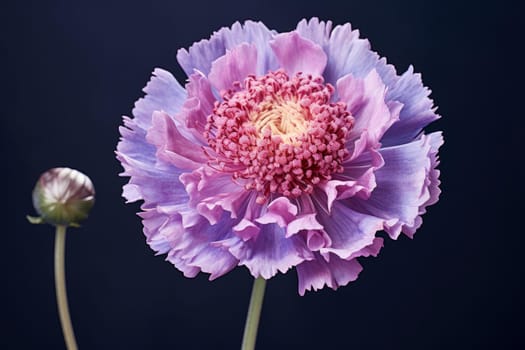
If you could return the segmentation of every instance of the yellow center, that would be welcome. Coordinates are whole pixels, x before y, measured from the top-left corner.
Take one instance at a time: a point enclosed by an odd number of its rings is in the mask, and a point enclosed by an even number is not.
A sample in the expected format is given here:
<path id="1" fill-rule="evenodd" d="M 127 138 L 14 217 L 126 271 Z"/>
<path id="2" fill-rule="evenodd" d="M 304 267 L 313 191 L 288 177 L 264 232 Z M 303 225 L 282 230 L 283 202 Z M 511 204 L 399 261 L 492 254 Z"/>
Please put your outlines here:
<path id="1" fill-rule="evenodd" d="M 294 143 L 295 139 L 306 132 L 308 127 L 308 122 L 305 117 L 309 113 L 295 101 L 272 101 L 270 102 L 264 102 L 259 105 L 260 109 L 257 113 L 253 113 L 250 118 L 259 135 L 262 135 L 265 129 L 270 129 L 272 136 L 280 136 L 283 142 L 289 144 Z"/>

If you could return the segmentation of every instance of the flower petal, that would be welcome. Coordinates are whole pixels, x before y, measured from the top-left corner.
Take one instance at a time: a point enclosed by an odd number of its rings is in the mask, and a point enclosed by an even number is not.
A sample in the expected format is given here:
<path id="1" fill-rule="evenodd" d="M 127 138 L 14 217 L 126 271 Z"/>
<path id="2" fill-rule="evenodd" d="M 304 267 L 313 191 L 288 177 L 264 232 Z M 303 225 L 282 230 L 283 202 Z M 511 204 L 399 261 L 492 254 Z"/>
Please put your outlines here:
<path id="1" fill-rule="evenodd" d="M 292 204 L 288 198 L 284 197 L 279 197 L 268 204 L 266 212 L 255 220 L 261 224 L 266 224 L 275 223 L 281 227 L 285 227 L 297 214 L 298 209 L 296 205 Z"/>
<path id="2" fill-rule="evenodd" d="M 182 135 L 172 118 L 164 112 L 154 112 L 152 116 L 152 127 L 147 131 L 146 140 L 157 147 L 157 152 L 156 154 L 158 158 L 181 169 L 195 169 L 206 163 L 207 159 L 203 151 L 199 149 L 199 145 L 189 140 Z M 197 145 L 197 151 L 195 149 Z"/>
<path id="3" fill-rule="evenodd" d="M 403 231 L 407 236 L 412 237 L 417 229 L 421 226 L 422 222 L 421 214 L 426 213 L 426 207 L 434 204 L 438 201 L 441 191 L 439 187 L 440 183 L 439 177 L 440 171 L 436 168 L 439 164 L 438 152 L 439 148 L 444 142 L 443 137 L 441 132 L 438 132 L 428 135 L 430 147 L 429 155 L 430 159 L 430 167 L 423 187 L 424 191 L 428 191 L 429 196 L 426 202 L 422 203 L 419 207 L 419 216 L 417 217 L 413 226 L 404 225 Z"/>
<path id="4" fill-rule="evenodd" d="M 379 152 L 373 148 L 369 148 L 362 152 L 355 158 L 350 158 L 343 163 L 344 167 L 344 171 L 339 174 L 335 174 L 333 179 L 320 184 L 319 187 L 326 193 L 327 199 L 327 206 L 330 211 L 334 200 L 344 199 L 356 196 L 363 199 L 369 198 L 376 185 L 374 172 L 385 164 Z"/>
<path id="5" fill-rule="evenodd" d="M 131 178 L 128 184 L 124 187 L 123 196 L 130 202 L 140 200 L 144 200 L 143 208 L 152 208 L 162 204 L 178 204 L 187 202 L 187 195 L 183 186 L 178 179 L 181 170 L 169 164 L 157 162 L 155 146 L 145 141 L 145 131 L 135 124 L 134 120 L 128 118 L 124 118 L 125 127 L 121 127 L 120 130 L 122 137 L 117 147 L 117 156 L 125 170 L 120 176 L 130 176 Z"/>
<path id="6" fill-rule="evenodd" d="M 422 130 L 426 126 L 430 123 L 440 118 L 435 112 L 437 110 L 433 106 L 433 100 L 429 98 L 431 91 L 423 85 L 420 74 L 414 74 L 412 65 L 404 74 L 391 82 L 387 82 L 390 89 L 387 94 L 387 99 L 397 101 L 403 104 L 403 108 L 401 109 L 399 121 L 393 125 L 385 134 L 382 140 L 383 145 L 393 145 L 408 142 L 414 139 Z"/>
<path id="7" fill-rule="evenodd" d="M 315 254 L 315 259 L 303 262 L 297 266 L 297 271 L 299 283 L 299 295 L 304 295 L 306 290 L 317 290 L 322 289 L 325 285 L 335 290 L 339 287 L 347 284 L 352 281 L 356 280 L 359 274 L 362 270 L 362 266 L 358 263 L 356 259 L 346 260 L 340 258 L 333 254 L 330 255 L 329 261 L 326 261 L 320 254 Z"/>
<path id="8" fill-rule="evenodd" d="M 331 34 L 325 49 L 328 57 L 328 61 L 324 75 L 327 82 L 335 84 L 339 78 L 351 74 L 357 78 L 363 78 L 377 65 L 378 59 L 378 54 L 370 50 L 370 44 L 368 40 L 360 38 L 358 29 L 353 31 L 350 23 L 343 24 L 345 25 L 335 27 Z"/>
<path id="9" fill-rule="evenodd" d="M 326 247 L 331 246 L 332 242 L 328 234 L 324 230 L 318 229 L 316 230 L 308 230 L 306 234 L 306 239 L 307 247 L 313 252 L 318 251 L 322 248 Z"/>
<path id="10" fill-rule="evenodd" d="M 227 211 L 232 218 L 238 218 L 242 213 L 244 204 L 250 202 L 250 198 L 254 195 L 251 191 L 247 191 L 241 186 L 232 181 L 231 174 L 218 172 L 208 167 L 202 167 L 190 173 L 185 173 L 180 176 L 180 180 L 184 185 L 189 196 L 189 205 L 196 209 L 202 215 L 208 219 L 209 223 L 213 225 L 219 221 L 222 216 L 224 211 Z"/>
<path id="11" fill-rule="evenodd" d="M 375 70 L 371 70 L 364 79 L 356 78 L 350 74 L 346 75 L 337 81 L 337 89 L 340 99 L 347 104 L 347 108 L 355 119 L 355 123 L 347 138 L 352 139 L 357 139 L 366 130 L 370 143 L 378 143 L 385 132 L 393 123 L 399 119 L 399 112 L 402 106 L 396 105 L 392 110 L 386 105 L 385 98 L 387 89 L 377 72 Z"/>
<path id="12" fill-rule="evenodd" d="M 224 56 L 222 56 L 213 62 L 208 77 L 210 83 L 219 91 L 230 90 L 234 82 L 243 82 L 246 77 L 251 74 L 255 74 L 257 69 L 257 47 L 254 45 L 244 43 L 229 50 L 227 50 Z"/>
<path id="13" fill-rule="evenodd" d="M 213 105 L 216 99 L 213 95 L 209 81 L 203 76 L 200 74 L 196 73 L 189 76 L 186 88 L 188 92 L 188 96 L 182 107 L 181 112 L 176 116 L 181 120 L 181 124 L 186 126 L 188 130 L 191 134 L 193 139 L 200 143 L 206 143 L 204 136 L 205 127 L 207 122 L 207 116 L 211 114 L 213 110 Z"/>
<path id="14" fill-rule="evenodd" d="M 120 175 L 125 176 L 131 176 L 143 169 L 148 169 L 154 166 L 156 162 L 156 158 L 155 156 L 156 150 L 155 146 L 148 143 L 145 139 L 146 132 L 135 123 L 135 121 L 127 117 L 123 117 L 124 125 L 119 128 L 121 138 L 117 146 L 117 157 L 121 162 L 124 168 L 124 172 Z M 135 167 L 139 168 L 136 171 Z"/>
<path id="15" fill-rule="evenodd" d="M 251 221 L 244 218 L 238 223 L 238 224 L 233 227 L 233 231 L 241 238 L 245 241 L 251 239 L 256 238 L 258 235 L 260 231 L 260 227 Z"/>
<path id="16" fill-rule="evenodd" d="M 441 135 L 437 133 L 429 135 L 422 135 L 419 139 L 408 144 L 384 148 L 380 150 L 386 164 L 375 172 L 377 185 L 370 197 L 366 201 L 355 197 L 349 203 L 354 210 L 388 220 L 385 229 L 392 238 L 396 239 L 402 231 L 410 233 L 418 224 L 418 217 L 423 208 L 436 201 L 439 191 L 437 187 L 439 183 L 437 178 L 439 174 L 432 167 L 437 165 L 436 157 L 437 149 L 442 143 Z M 431 190 L 434 198 L 430 195 Z"/>
<path id="17" fill-rule="evenodd" d="M 328 41 L 330 37 L 330 33 L 332 29 L 332 22 L 330 21 L 325 22 L 318 19 L 319 18 L 314 17 L 309 20 L 304 19 L 299 22 L 297 26 L 296 31 L 303 37 L 314 42 L 320 46 L 326 48 Z"/>
<path id="18" fill-rule="evenodd" d="M 272 277 L 279 271 L 283 273 L 307 259 L 312 258 L 312 254 L 307 248 L 303 240 L 296 236 L 289 238 L 285 238 L 285 230 L 275 224 L 261 225 L 261 231 L 255 240 L 244 241 L 240 238 L 236 237 L 232 239 L 223 241 L 220 244 L 228 249 L 239 261 L 239 265 L 245 265 L 254 277 L 262 277 L 267 280 Z"/>
<path id="19" fill-rule="evenodd" d="M 257 74 L 262 75 L 270 70 L 274 70 L 278 68 L 276 59 L 269 47 L 269 42 L 276 32 L 271 31 L 261 22 L 246 21 L 241 25 L 238 21 L 230 28 L 223 28 L 212 35 L 210 39 L 205 39 L 192 45 L 188 50 L 180 49 L 177 54 L 177 59 L 179 63 L 188 76 L 194 73 L 195 69 L 207 76 L 211 69 L 212 62 L 225 54 L 227 49 L 231 49 L 243 43 L 253 43 L 257 48 Z"/>
<path id="20" fill-rule="evenodd" d="M 320 252 L 324 255 L 331 253 L 338 255 L 341 259 L 347 259 L 353 256 L 364 248 L 371 245 L 374 241 L 376 232 L 383 229 L 384 220 L 380 218 L 370 215 L 361 213 L 349 207 L 348 203 L 355 200 L 354 198 L 347 200 L 334 201 L 330 214 L 321 204 L 317 203 L 318 211 L 318 221 L 322 224 L 332 243 L 329 247 L 322 248 Z"/>
<path id="21" fill-rule="evenodd" d="M 180 221 L 180 217 L 176 216 L 169 216 L 159 212 L 155 209 L 148 209 L 138 214 L 142 218 L 142 222 L 144 226 L 144 233 L 147 239 L 148 244 L 158 255 L 167 253 L 173 246 L 172 242 L 177 238 L 177 234 L 183 231 Z"/>
<path id="22" fill-rule="evenodd" d="M 361 250 L 357 251 L 347 258 L 347 260 L 348 260 L 360 257 L 365 257 L 372 256 L 376 257 L 379 253 L 381 249 L 383 246 L 383 238 L 379 237 L 375 237 L 370 245 L 365 246 Z"/>
<path id="23" fill-rule="evenodd" d="M 162 110 L 171 115 L 177 114 L 185 100 L 186 96 L 186 91 L 180 85 L 171 73 L 162 69 L 156 68 L 151 79 L 143 90 L 147 95 L 139 100 L 135 103 L 135 107 L 132 112 L 135 117 L 134 121 L 141 129 L 146 130 L 150 128 L 151 124 L 151 117 L 153 112 Z"/>
<path id="24" fill-rule="evenodd" d="M 301 37 L 297 32 L 290 32 L 277 35 L 270 43 L 270 45 L 276 56 L 282 68 L 290 75 L 300 72 L 307 74 L 318 75 L 322 74 L 326 65 L 327 57 L 322 48 L 315 44 L 311 41 Z"/>
<path id="25" fill-rule="evenodd" d="M 128 201 L 125 203 L 131 203 L 140 200 L 142 197 L 140 193 L 140 187 L 134 184 L 129 184 L 124 185 L 122 195 Z"/>
<path id="26" fill-rule="evenodd" d="M 306 214 L 300 215 L 295 219 L 288 224 L 286 228 L 286 237 L 289 237 L 301 231 L 306 230 L 320 230 L 324 227 L 317 221 L 315 212 L 310 214 Z"/>
<path id="27" fill-rule="evenodd" d="M 238 261 L 226 250 L 213 244 L 218 240 L 222 240 L 231 236 L 231 225 L 218 225 L 210 226 L 206 220 L 201 217 L 198 223 L 189 229 L 184 229 L 179 215 L 169 215 L 156 210 L 147 210 L 139 214 L 143 218 L 144 232 L 147 238 L 147 243 L 159 254 L 168 253 L 167 260 L 173 263 L 187 277 L 194 277 L 201 271 L 211 274 L 210 281 L 226 273 L 236 266 Z M 224 223 L 228 221 L 226 217 Z"/>
<path id="28" fill-rule="evenodd" d="M 225 249 L 214 244 L 219 241 L 233 237 L 231 230 L 231 223 L 225 215 L 222 221 L 223 225 L 211 225 L 202 217 L 198 224 L 188 229 L 181 229 L 181 227 L 164 226 L 156 229 L 157 235 L 163 234 L 171 235 L 170 240 L 171 249 L 168 255 L 167 260 L 171 262 L 188 277 L 193 277 L 200 271 L 211 274 L 210 281 L 228 272 L 237 265 L 238 261 Z"/>

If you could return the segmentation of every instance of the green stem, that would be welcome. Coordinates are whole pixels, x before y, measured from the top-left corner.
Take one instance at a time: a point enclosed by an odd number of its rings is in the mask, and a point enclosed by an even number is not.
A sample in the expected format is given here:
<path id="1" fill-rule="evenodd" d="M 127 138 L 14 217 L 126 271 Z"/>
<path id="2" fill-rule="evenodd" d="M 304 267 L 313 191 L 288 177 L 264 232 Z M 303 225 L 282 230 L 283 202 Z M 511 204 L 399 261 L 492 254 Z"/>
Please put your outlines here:
<path id="1" fill-rule="evenodd" d="M 65 250 L 66 226 L 58 225 L 56 226 L 55 245 L 55 253 L 54 257 L 55 269 L 55 283 L 57 303 L 63 333 L 66 345 L 68 350 L 78 350 L 69 312 L 65 280 Z"/>
<path id="2" fill-rule="evenodd" d="M 265 292 L 266 280 L 260 277 L 254 281 L 249 307 L 245 326 L 241 350 L 253 350 L 255 347 L 259 321 Z"/>

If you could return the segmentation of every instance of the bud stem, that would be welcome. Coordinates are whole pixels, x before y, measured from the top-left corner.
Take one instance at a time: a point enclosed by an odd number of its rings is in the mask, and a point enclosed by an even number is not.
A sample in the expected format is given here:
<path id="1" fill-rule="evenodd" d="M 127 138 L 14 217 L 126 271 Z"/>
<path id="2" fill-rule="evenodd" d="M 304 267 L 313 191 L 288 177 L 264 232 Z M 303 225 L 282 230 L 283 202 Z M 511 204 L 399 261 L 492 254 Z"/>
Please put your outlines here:
<path id="1" fill-rule="evenodd" d="M 65 250 L 66 230 L 66 226 L 62 225 L 56 225 L 55 246 L 55 253 L 54 257 L 55 269 L 55 281 L 56 295 L 59 314 L 63 333 L 66 345 L 68 350 L 78 350 L 70 317 L 68 306 L 65 278 Z"/>

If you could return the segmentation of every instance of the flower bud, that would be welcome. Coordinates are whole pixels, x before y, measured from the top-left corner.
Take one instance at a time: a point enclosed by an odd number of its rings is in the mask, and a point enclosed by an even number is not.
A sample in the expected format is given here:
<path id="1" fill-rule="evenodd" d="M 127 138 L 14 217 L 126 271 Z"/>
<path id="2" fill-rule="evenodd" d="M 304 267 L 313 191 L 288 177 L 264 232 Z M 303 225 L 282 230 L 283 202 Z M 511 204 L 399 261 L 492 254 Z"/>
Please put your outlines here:
<path id="1" fill-rule="evenodd" d="M 29 218 L 31 222 L 35 223 L 44 221 L 53 225 L 64 225 L 77 226 L 79 222 L 87 218 L 88 214 L 94 203 L 94 187 L 90 179 L 84 174 L 76 170 L 68 168 L 53 168 L 42 174 L 37 183 L 33 191 L 33 205 L 41 217 L 39 218 Z"/>

